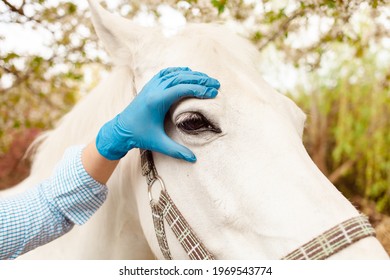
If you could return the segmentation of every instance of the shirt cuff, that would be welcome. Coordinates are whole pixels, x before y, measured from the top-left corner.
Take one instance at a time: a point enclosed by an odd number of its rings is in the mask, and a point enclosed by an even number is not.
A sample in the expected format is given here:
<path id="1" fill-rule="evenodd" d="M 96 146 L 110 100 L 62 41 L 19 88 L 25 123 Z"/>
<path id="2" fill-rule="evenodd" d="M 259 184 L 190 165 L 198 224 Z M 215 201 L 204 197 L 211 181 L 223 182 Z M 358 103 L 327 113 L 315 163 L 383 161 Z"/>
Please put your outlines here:
<path id="1" fill-rule="evenodd" d="M 75 224 L 82 225 L 94 214 L 103 203 L 107 196 L 108 190 L 106 186 L 96 181 L 88 174 L 83 165 L 81 159 L 82 152 L 85 146 L 76 146 L 67 149 L 62 160 L 56 168 L 50 179 L 52 188 L 42 190 L 47 198 L 47 200 L 56 210 L 61 212 L 68 220 Z"/>

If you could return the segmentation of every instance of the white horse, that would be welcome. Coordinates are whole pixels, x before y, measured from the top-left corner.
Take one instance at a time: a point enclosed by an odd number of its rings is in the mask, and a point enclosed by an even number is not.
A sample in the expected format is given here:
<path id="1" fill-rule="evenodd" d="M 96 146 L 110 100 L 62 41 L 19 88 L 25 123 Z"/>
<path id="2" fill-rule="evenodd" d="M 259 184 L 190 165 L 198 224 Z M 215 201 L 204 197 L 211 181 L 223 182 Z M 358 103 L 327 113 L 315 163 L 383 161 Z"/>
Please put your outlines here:
<path id="1" fill-rule="evenodd" d="M 136 26 L 130 21 L 107 12 L 97 3 L 90 1 L 95 29 L 115 63 L 115 67 L 109 76 L 67 114 L 56 128 L 46 134 L 36 153 L 30 176 L 10 192 L 20 192 L 38 183 L 49 176 L 67 147 L 93 141 L 100 127 L 124 108 L 148 80 L 160 69 L 171 66 L 187 66 L 217 78 L 222 84 L 218 97 L 211 100 L 185 99 L 172 108 L 166 120 L 166 131 L 170 137 L 194 151 L 198 160 L 194 165 L 153 152 L 155 164 L 173 200 L 203 243 L 217 259 L 279 259 L 322 233 L 346 220 L 359 215 L 358 211 L 340 193 L 317 168 L 301 143 L 305 116 L 292 101 L 277 92 L 264 82 L 257 67 L 257 51 L 250 43 L 220 26 L 210 25 L 188 25 L 178 34 L 169 38 L 164 37 L 159 28 L 147 28 Z M 155 235 L 145 179 L 141 176 L 140 155 L 135 148 L 121 162 L 108 183 L 109 197 L 100 210 L 83 226 L 77 226 L 68 234 L 23 256 L 26 259 L 140 259 L 163 258 Z M 375 237 L 365 237 L 333 255 L 332 259 L 380 259 L 389 257 Z M 167 228 L 167 237 L 173 259 L 189 258 L 171 231 Z"/>

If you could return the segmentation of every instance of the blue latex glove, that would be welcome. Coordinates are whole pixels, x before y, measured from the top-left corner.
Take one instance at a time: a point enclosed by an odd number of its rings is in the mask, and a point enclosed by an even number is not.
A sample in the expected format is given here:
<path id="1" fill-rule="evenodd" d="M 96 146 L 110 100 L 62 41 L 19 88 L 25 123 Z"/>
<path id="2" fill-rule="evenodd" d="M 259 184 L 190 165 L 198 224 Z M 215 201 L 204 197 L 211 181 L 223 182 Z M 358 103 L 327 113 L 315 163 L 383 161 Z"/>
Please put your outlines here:
<path id="1" fill-rule="evenodd" d="M 112 160 L 116 160 L 122 158 L 131 149 L 135 147 L 155 151 L 177 158 L 193 162 L 197 161 L 195 155 L 187 148 L 175 142 L 167 136 L 164 130 L 164 119 L 166 114 L 172 105 L 181 98 L 185 97 L 208 98 L 213 98 L 217 95 L 220 85 L 218 81 L 200 72 L 195 72 L 188 68 L 168 68 L 161 71 L 150 80 L 130 104 L 119 114 L 113 119 L 105 124 L 99 131 L 96 141 L 96 146 L 100 154 L 106 158 Z"/>

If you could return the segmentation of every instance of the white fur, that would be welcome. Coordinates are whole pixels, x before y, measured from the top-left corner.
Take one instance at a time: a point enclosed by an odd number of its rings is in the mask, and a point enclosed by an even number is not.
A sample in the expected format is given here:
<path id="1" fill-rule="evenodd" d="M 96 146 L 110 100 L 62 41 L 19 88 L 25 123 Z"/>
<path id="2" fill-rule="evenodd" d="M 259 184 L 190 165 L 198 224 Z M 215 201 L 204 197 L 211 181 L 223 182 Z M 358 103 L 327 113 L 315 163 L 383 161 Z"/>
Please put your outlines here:
<path id="1" fill-rule="evenodd" d="M 218 79 L 222 85 L 217 99 L 209 100 L 185 99 L 171 109 L 166 126 L 167 133 L 176 141 L 188 147 L 196 154 L 198 161 L 192 164 L 154 153 L 157 169 L 164 180 L 171 196 L 183 214 L 210 251 L 219 259 L 278 259 L 326 230 L 358 213 L 317 168 L 306 152 L 301 139 L 305 117 L 292 101 L 276 92 L 265 83 L 256 67 L 257 51 L 249 42 L 231 33 L 223 27 L 214 25 L 189 25 L 179 34 L 170 38 L 163 38 L 159 29 L 145 29 L 134 26 L 131 22 L 106 12 L 97 4 L 90 1 L 97 33 L 118 66 L 113 71 L 111 75 L 74 108 L 55 129 L 47 134 L 36 154 L 31 176 L 11 192 L 17 192 L 32 186 L 47 177 L 68 146 L 92 141 L 101 125 L 123 109 L 148 80 L 160 69 L 170 66 L 188 66 L 194 70 L 202 71 Z M 51 243 L 26 254 L 23 258 L 56 259 L 133 259 L 162 258 L 154 233 L 145 180 L 141 175 L 138 150 L 132 150 L 122 161 L 108 183 L 110 193 L 107 201 L 86 225 L 73 229 L 70 233 Z M 218 135 L 189 136 L 179 131 L 175 125 L 176 116 L 189 111 L 199 111 L 222 128 L 222 133 Z M 337 254 L 332 258 L 387 258 L 386 253 L 375 238 L 367 238 Z M 186 259 L 185 253 L 172 233 L 168 230 L 168 239 L 174 258 Z"/>

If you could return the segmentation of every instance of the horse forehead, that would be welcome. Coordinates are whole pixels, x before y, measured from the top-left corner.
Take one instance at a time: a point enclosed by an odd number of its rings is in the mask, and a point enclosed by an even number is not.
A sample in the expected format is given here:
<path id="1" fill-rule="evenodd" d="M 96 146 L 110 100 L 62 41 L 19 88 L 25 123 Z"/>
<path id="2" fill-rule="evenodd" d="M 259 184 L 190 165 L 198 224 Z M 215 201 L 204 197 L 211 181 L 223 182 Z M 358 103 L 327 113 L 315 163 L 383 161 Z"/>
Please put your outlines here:
<path id="1" fill-rule="evenodd" d="M 276 126 L 278 123 L 281 129 L 293 129 L 301 139 L 302 137 L 306 116 L 300 108 L 290 99 L 284 95 L 278 92 L 263 80 L 259 74 L 258 79 L 252 79 L 245 76 L 239 76 L 242 78 L 226 79 L 226 85 L 221 81 L 220 102 L 223 102 L 225 109 L 231 125 L 237 128 L 247 129 L 249 127 L 241 125 L 245 123 L 251 127 L 250 131 L 255 132 L 255 128 L 259 128 L 260 123 L 267 122 L 271 123 Z"/>
<path id="2" fill-rule="evenodd" d="M 194 70 L 201 71 L 217 79 L 221 82 L 221 88 L 229 97 L 242 96 L 246 96 L 250 99 L 261 98 L 265 100 L 271 98 L 277 98 L 272 95 L 275 91 L 267 85 L 262 76 L 259 69 L 260 61 L 260 54 L 253 44 L 223 26 L 207 25 L 202 24 L 198 25 L 191 25 L 180 34 L 173 38 L 170 44 L 164 46 L 169 49 L 166 53 L 166 59 L 168 63 L 183 64 L 190 67 Z"/>
<path id="3" fill-rule="evenodd" d="M 248 41 L 239 36 L 224 26 L 209 24 L 189 24 L 179 33 L 161 42 L 161 46 L 165 50 L 157 52 L 157 56 L 169 63 L 183 63 L 190 64 L 205 72 L 213 74 L 221 73 L 230 68 L 236 69 L 240 69 L 240 72 L 245 71 L 245 69 L 254 68 L 255 64 L 254 61 L 259 54 L 255 47 Z"/>
<path id="4" fill-rule="evenodd" d="M 241 108 L 247 111 L 252 111 L 251 108 L 256 109 L 262 103 L 268 103 L 277 110 L 287 111 L 291 109 L 290 103 L 265 82 L 259 70 L 259 52 L 250 42 L 236 34 L 224 26 L 209 24 L 189 24 L 180 33 L 161 42 L 157 42 L 162 48 L 147 56 L 149 61 L 153 61 L 153 66 L 144 68 L 143 81 L 139 86 L 144 84 L 153 74 L 157 67 L 161 68 L 173 66 L 188 66 L 194 70 L 203 72 L 217 79 L 221 82 L 220 96 L 220 102 L 233 105 L 233 108 Z M 294 111 L 299 108 L 292 108 Z"/>

